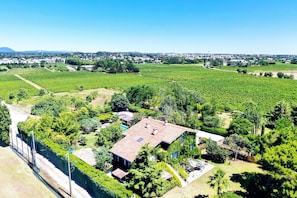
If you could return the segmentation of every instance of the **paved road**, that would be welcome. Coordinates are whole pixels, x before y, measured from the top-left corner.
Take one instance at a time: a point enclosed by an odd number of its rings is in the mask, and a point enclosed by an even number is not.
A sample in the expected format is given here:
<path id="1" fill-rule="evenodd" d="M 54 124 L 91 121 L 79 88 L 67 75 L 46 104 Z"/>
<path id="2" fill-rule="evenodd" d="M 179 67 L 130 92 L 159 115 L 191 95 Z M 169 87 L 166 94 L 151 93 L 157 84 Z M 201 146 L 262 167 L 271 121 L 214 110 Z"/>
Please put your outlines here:
<path id="1" fill-rule="evenodd" d="M 40 174 L 48 177 L 56 188 L 67 193 L 69 192 L 69 180 L 68 175 L 66 175 L 40 154 L 36 153 L 36 165 L 40 170 Z M 11 145 L 15 148 L 27 159 L 32 163 L 31 148 L 26 143 L 21 140 L 21 138 L 17 137 L 18 132 L 17 127 L 18 122 L 24 121 L 29 117 L 25 113 L 15 107 L 11 105 L 6 104 L 10 112 L 11 117 L 12 121 L 10 139 L 11 137 Z M 86 190 L 78 185 L 72 180 L 72 197 L 79 198 L 87 198 L 91 197 Z"/>

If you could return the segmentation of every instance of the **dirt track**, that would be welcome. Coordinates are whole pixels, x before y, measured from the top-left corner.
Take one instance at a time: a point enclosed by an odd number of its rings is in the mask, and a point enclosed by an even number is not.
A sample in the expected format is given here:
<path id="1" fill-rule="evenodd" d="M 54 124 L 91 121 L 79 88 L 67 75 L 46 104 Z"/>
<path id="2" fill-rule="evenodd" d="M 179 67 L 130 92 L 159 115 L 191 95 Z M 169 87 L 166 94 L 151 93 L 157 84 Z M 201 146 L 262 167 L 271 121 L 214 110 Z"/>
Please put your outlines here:
<path id="1" fill-rule="evenodd" d="M 44 88 L 42 88 L 42 87 L 36 84 L 31 81 L 28 80 L 17 74 L 15 74 L 16 77 L 20 79 L 34 87 L 39 90 Z"/>

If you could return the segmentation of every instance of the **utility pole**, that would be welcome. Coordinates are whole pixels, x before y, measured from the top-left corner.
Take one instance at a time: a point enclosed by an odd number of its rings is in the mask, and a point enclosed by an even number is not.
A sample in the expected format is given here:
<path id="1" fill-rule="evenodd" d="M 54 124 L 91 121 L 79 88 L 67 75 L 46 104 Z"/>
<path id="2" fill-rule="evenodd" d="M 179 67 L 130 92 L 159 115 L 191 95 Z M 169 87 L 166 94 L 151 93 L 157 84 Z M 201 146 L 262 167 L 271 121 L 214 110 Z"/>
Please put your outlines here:
<path id="1" fill-rule="evenodd" d="M 72 151 L 71 149 L 68 149 L 67 153 L 68 165 L 69 180 L 69 193 L 71 198 L 72 196 L 72 191 L 71 180 L 72 182 L 71 175 L 71 171 L 70 160 L 70 156 L 69 156 Z"/>
<path id="2" fill-rule="evenodd" d="M 24 143 L 22 134 L 20 134 L 21 136 L 22 149 L 22 155 L 24 156 L 23 143 Z"/>
<path id="3" fill-rule="evenodd" d="M 35 144 L 34 133 L 35 132 L 31 131 L 32 141 L 32 149 L 31 147 L 32 151 L 32 156 L 33 170 L 35 170 L 36 166 L 36 162 L 35 155 L 36 151 Z"/>
<path id="4" fill-rule="evenodd" d="M 13 138 L 12 127 L 10 126 L 9 130 L 11 143 L 12 148 L 14 148 L 13 142 Z"/>
<path id="5" fill-rule="evenodd" d="M 19 152 L 18 143 L 18 134 L 17 133 L 15 134 L 16 140 L 16 148 L 17 152 Z"/>

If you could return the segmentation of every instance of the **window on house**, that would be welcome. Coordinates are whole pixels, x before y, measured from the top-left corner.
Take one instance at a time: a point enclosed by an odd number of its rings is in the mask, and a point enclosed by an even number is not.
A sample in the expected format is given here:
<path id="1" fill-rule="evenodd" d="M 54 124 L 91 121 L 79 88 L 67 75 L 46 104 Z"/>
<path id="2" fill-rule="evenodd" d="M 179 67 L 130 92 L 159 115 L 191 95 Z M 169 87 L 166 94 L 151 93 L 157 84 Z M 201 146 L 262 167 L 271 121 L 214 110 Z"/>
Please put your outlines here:
<path id="1" fill-rule="evenodd" d="M 193 150 L 194 148 L 194 144 L 191 144 L 190 146 L 190 150 Z"/>
<path id="2" fill-rule="evenodd" d="M 124 166 L 128 167 L 129 165 L 129 161 L 125 160 L 124 161 Z"/>
<path id="3" fill-rule="evenodd" d="M 172 154 L 172 158 L 177 158 L 178 156 L 178 152 L 177 151 L 173 153 Z"/>
<path id="4" fill-rule="evenodd" d="M 115 155 L 114 155 L 114 160 L 117 162 L 119 162 L 119 156 Z"/>

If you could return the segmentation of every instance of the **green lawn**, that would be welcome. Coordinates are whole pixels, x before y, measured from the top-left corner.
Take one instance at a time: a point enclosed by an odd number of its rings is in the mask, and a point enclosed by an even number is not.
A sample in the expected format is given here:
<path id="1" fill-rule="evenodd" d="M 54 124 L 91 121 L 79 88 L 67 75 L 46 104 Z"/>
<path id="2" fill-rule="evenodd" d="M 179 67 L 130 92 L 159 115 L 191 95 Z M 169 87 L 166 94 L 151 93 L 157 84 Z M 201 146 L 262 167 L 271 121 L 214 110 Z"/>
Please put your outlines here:
<path id="1" fill-rule="evenodd" d="M 74 150 L 78 150 L 84 148 L 90 148 L 94 149 L 98 147 L 95 145 L 98 137 L 96 134 L 98 134 L 98 132 L 92 132 L 88 134 L 82 134 L 86 139 L 86 145 L 82 146 L 82 145 L 77 144 L 74 146 L 73 147 Z"/>
<path id="2" fill-rule="evenodd" d="M 219 168 L 226 172 L 226 177 L 230 178 L 233 174 L 237 174 L 245 172 L 263 172 L 263 170 L 256 164 L 238 160 L 234 161 L 230 161 L 230 166 L 228 162 L 224 164 L 216 164 L 212 163 L 216 167 L 210 171 L 191 183 L 186 186 L 183 188 L 176 187 L 164 195 L 163 198 L 191 198 L 199 195 L 212 196 L 216 194 L 215 190 L 211 188 L 207 182 L 209 181 L 209 177 L 214 174 L 217 170 Z M 231 181 L 230 180 L 228 188 L 223 191 L 243 191 L 245 190 L 241 188 L 239 183 L 235 183 Z"/>

